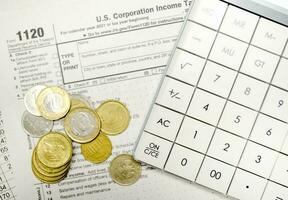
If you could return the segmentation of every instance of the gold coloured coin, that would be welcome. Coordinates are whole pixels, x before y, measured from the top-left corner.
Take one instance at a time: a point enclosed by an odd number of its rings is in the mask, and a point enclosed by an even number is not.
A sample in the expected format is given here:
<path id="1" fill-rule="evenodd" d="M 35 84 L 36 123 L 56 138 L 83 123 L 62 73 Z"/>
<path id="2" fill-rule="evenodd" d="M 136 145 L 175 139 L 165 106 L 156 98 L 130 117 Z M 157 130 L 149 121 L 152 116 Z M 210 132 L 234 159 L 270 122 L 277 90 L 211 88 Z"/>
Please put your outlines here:
<path id="1" fill-rule="evenodd" d="M 74 95 L 76 94 L 70 96 L 71 102 L 71 108 L 70 108 L 71 110 L 75 108 L 85 107 L 89 107 L 87 108 L 91 107 L 91 104 L 88 99 L 81 95 Z"/>
<path id="2" fill-rule="evenodd" d="M 55 132 L 52 132 L 45 135 L 41 138 L 40 139 L 37 145 L 36 153 L 39 160 L 42 164 L 48 167 L 53 168 L 58 168 L 66 164 L 71 160 L 72 156 L 72 145 L 71 143 L 63 134 Z"/>
<path id="3" fill-rule="evenodd" d="M 70 111 L 65 118 L 64 123 L 64 125 L 65 131 L 70 138 L 74 141 L 80 143 L 86 143 L 91 141 L 96 138 L 100 131 L 101 127 L 101 122 L 100 118 L 97 113 L 93 110 L 89 108 L 85 107 L 81 107 L 83 108 L 76 108 Z"/>
<path id="4" fill-rule="evenodd" d="M 65 90 L 61 88 L 56 86 L 51 86 L 53 87 L 48 87 L 42 90 L 39 94 L 36 101 L 38 109 L 41 114 L 41 116 L 47 119 L 52 120 L 56 120 L 61 118 L 65 116 L 69 110 L 70 108 L 70 99 L 69 95 Z"/>
<path id="5" fill-rule="evenodd" d="M 59 168 L 50 168 L 42 164 L 37 157 L 35 148 L 32 155 L 32 160 L 35 168 L 36 168 L 38 172 L 45 176 L 50 177 L 58 177 L 62 175 L 68 171 L 70 167 L 70 162 L 63 166 Z"/>
<path id="6" fill-rule="evenodd" d="M 96 111 L 99 115 L 101 119 L 102 124 L 101 131 L 106 134 L 112 135 L 116 135 L 121 133 L 126 130 L 129 124 L 131 118 L 130 115 L 129 111 L 126 106 L 122 103 L 118 101 L 113 100 L 109 100 L 104 102 L 96 109 Z"/>
<path id="7" fill-rule="evenodd" d="M 32 163 L 32 171 L 36 178 L 37 178 L 42 182 L 46 183 L 51 184 L 57 183 L 64 179 L 67 175 L 67 173 L 64 174 L 58 177 L 47 177 L 43 175 L 38 171 L 37 170 L 34 165 L 33 160 Z"/>
<path id="8" fill-rule="evenodd" d="M 108 159 L 109 157 L 112 153 L 112 144 L 110 140 L 107 136 L 102 133 L 100 133 L 97 137 L 97 138 L 90 142 L 89 143 L 81 144 L 81 152 L 84 157 L 86 160 L 96 164 L 101 163 Z"/>
<path id="9" fill-rule="evenodd" d="M 142 170 L 140 163 L 134 160 L 132 156 L 128 154 L 123 154 L 116 157 L 112 160 L 110 164 L 109 171 L 111 177 L 114 181 L 120 185 L 124 185 L 125 186 L 134 184 L 140 178 Z"/>

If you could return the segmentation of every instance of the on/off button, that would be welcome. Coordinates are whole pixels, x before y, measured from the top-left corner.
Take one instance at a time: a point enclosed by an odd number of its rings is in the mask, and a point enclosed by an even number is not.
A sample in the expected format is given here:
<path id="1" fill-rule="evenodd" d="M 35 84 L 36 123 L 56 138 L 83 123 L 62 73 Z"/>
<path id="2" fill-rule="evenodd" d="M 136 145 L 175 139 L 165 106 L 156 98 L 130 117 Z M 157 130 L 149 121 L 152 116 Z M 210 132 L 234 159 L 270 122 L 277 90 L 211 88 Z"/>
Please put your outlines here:
<path id="1" fill-rule="evenodd" d="M 137 146 L 134 156 L 136 160 L 139 160 L 151 165 L 159 168 L 163 168 L 167 158 L 172 145 L 172 143 L 166 140 L 162 139 L 158 137 L 145 132 L 144 132 Z"/>

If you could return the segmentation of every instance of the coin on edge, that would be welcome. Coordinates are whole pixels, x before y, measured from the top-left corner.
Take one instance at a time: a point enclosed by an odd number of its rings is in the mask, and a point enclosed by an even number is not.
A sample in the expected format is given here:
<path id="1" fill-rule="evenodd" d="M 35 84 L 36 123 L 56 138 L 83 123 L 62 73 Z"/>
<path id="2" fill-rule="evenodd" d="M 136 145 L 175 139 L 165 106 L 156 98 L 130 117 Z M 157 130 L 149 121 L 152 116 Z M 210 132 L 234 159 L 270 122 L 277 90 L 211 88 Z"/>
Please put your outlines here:
<path id="1" fill-rule="evenodd" d="M 101 133 L 95 139 L 89 143 L 81 144 L 81 152 L 85 159 L 86 160 L 90 162 L 98 164 L 99 163 L 101 163 L 108 159 L 109 157 L 112 153 L 112 144 L 110 140 L 105 134 Z"/>
<path id="2" fill-rule="evenodd" d="M 118 101 L 113 100 L 109 100 L 104 102 L 96 109 L 96 111 L 99 115 L 101 119 L 102 124 L 101 131 L 106 134 L 111 135 L 116 135 L 121 133 L 126 130 L 129 124 L 131 118 L 130 115 L 129 111 L 126 106 L 122 103 Z"/>
<path id="3" fill-rule="evenodd" d="M 43 117 L 50 120 L 56 120 L 61 118 L 65 116 L 69 110 L 71 105 L 70 101 L 70 97 L 68 93 L 63 89 L 59 87 L 55 86 L 51 86 L 53 87 L 48 87 L 42 90 L 39 94 L 36 101 L 38 109 Z"/>
<path id="4" fill-rule="evenodd" d="M 59 168 L 49 168 L 41 163 L 38 158 L 36 154 L 36 149 L 34 149 L 32 156 L 32 161 L 34 165 L 34 166 L 38 172 L 44 176 L 49 177 L 58 177 L 62 176 L 66 173 L 67 173 L 70 167 L 70 162 L 63 166 Z"/>
<path id="5" fill-rule="evenodd" d="M 74 141 L 80 143 L 86 143 L 91 141 L 96 138 L 100 131 L 101 127 L 101 122 L 100 118 L 96 112 L 89 108 L 84 107 L 80 108 L 76 108 L 70 111 L 67 115 L 64 120 L 64 126 L 66 134 Z"/>
<path id="6" fill-rule="evenodd" d="M 24 104 L 26 108 L 27 111 L 32 114 L 36 116 L 41 116 L 41 114 L 37 106 L 36 101 L 38 96 L 41 91 L 47 87 L 48 86 L 40 85 L 36 85 L 28 90 L 24 97 Z"/>
<path id="7" fill-rule="evenodd" d="M 58 177 L 47 177 L 43 175 L 36 169 L 34 164 L 32 160 L 32 171 L 36 178 L 37 178 L 42 182 L 46 183 L 51 184 L 57 183 L 61 181 L 66 177 L 67 173 L 62 175 Z"/>
<path id="8" fill-rule="evenodd" d="M 71 102 L 71 106 L 70 110 L 71 109 L 82 107 L 86 107 L 91 108 L 92 106 L 92 104 L 89 99 L 82 95 L 76 94 L 74 94 L 70 96 Z"/>
<path id="9" fill-rule="evenodd" d="M 113 159 L 110 164 L 109 171 L 109 173 L 111 177 L 117 184 L 125 186 L 131 185 L 138 181 L 138 180 L 141 176 L 142 168 L 140 163 L 134 160 L 135 159 L 131 156 L 133 155 L 125 154 L 121 154 Z"/>
<path id="10" fill-rule="evenodd" d="M 39 116 L 36 116 L 32 114 L 25 110 L 22 116 L 22 121 L 21 119 L 22 126 L 26 134 L 30 135 L 32 137 L 40 137 L 48 133 L 52 130 L 53 126 L 53 121 L 49 120 Z"/>
<path id="11" fill-rule="evenodd" d="M 71 160 L 72 156 L 72 151 L 73 151 L 71 142 L 66 138 L 63 134 L 55 132 L 51 132 L 41 137 L 37 145 L 37 148 L 36 153 L 40 162 L 46 166 L 52 168 L 58 168 L 66 164 Z"/>

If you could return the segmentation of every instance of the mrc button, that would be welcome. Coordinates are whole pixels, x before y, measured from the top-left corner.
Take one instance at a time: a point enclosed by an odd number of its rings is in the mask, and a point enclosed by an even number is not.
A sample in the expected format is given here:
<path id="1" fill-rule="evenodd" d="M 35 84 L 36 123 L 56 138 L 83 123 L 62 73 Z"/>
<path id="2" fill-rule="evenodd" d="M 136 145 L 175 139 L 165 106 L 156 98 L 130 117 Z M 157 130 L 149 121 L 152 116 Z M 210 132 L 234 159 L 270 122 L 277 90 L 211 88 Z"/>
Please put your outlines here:
<path id="1" fill-rule="evenodd" d="M 138 144 L 134 155 L 136 160 L 139 160 L 151 165 L 159 168 L 163 168 L 170 150 L 172 145 L 172 143 L 166 140 L 162 139 L 158 137 L 145 132 L 144 132 Z"/>

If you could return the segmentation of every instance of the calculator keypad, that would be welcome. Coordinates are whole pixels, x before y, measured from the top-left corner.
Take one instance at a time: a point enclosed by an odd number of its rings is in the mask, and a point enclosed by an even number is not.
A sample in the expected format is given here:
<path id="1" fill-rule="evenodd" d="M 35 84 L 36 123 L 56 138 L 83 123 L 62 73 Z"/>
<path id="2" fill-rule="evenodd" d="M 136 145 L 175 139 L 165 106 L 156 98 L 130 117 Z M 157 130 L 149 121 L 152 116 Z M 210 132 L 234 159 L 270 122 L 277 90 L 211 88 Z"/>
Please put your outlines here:
<path id="1" fill-rule="evenodd" d="M 179 176 L 230 196 L 243 200 L 288 200 L 288 80 L 288 28 L 243 9 L 226 3 L 220 0 L 196 0 L 193 5 L 163 81 L 135 152 L 135 158 Z"/>

